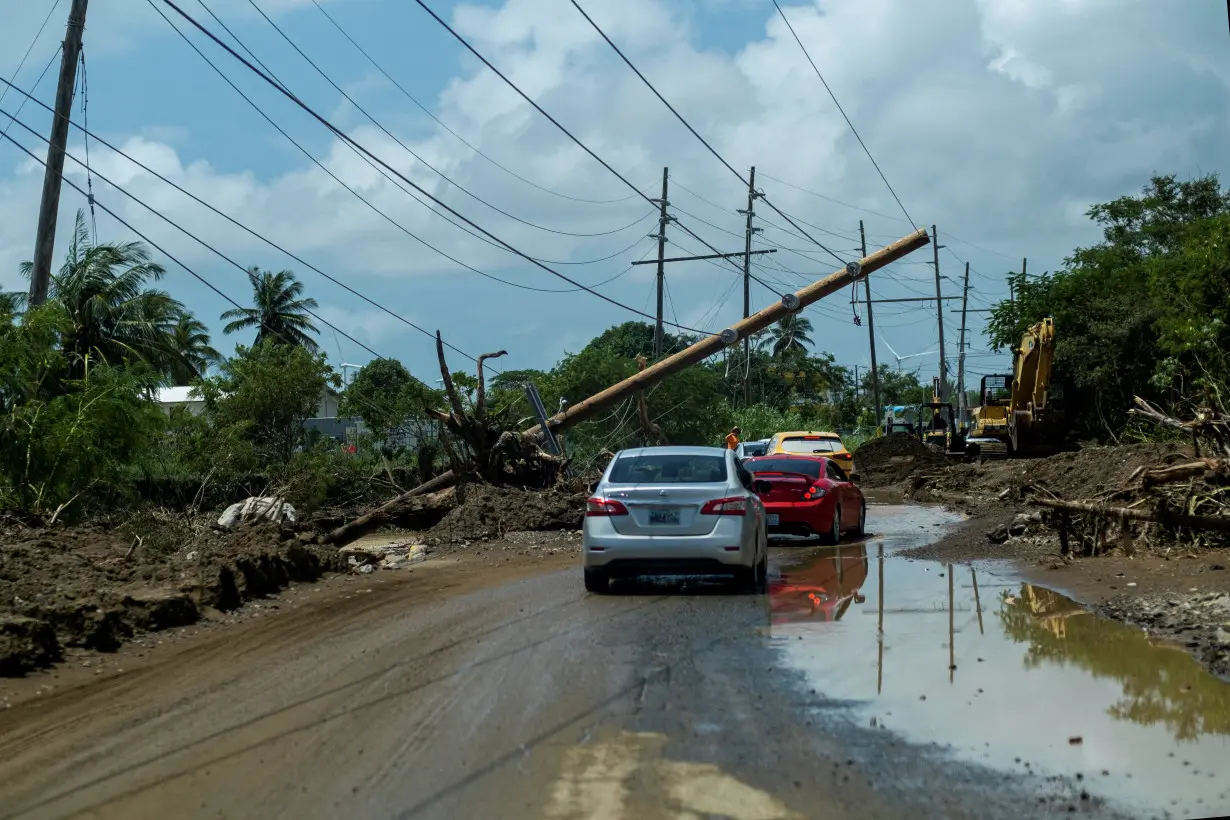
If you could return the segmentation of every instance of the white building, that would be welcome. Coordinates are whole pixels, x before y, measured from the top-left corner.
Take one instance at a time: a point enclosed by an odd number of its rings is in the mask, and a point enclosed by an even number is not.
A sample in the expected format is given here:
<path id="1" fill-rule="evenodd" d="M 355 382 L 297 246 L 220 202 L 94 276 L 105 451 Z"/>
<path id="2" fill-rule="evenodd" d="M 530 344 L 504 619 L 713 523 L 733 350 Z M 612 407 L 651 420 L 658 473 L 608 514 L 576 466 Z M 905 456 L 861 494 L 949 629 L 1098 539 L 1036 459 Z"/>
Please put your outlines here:
<path id="1" fill-rule="evenodd" d="M 154 399 L 169 416 L 174 407 L 184 407 L 191 415 L 200 415 L 204 410 L 204 400 L 195 387 L 184 386 L 160 387 L 156 392 Z M 313 419 L 337 419 L 340 397 L 338 393 L 326 387 L 320 398 Z"/>

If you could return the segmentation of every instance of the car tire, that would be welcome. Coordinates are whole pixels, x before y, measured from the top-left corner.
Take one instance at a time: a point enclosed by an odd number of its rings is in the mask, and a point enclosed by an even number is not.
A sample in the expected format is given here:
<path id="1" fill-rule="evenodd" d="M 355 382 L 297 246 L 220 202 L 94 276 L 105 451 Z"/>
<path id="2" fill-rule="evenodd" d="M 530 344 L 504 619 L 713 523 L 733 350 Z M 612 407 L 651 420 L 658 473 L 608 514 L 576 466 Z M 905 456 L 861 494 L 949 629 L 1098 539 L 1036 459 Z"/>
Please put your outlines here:
<path id="1" fill-rule="evenodd" d="M 867 511 L 866 502 L 864 501 L 860 503 L 860 513 L 857 527 L 854 532 L 855 536 L 861 538 L 865 536 L 866 532 L 866 517 Z"/>
<path id="2" fill-rule="evenodd" d="M 585 568 L 583 572 L 585 589 L 590 593 L 601 594 L 606 594 L 609 590 L 610 577 L 606 570 Z"/>
<path id="3" fill-rule="evenodd" d="M 825 542 L 830 545 L 835 545 L 840 542 L 841 532 L 841 528 L 840 524 L 841 518 L 841 511 L 840 507 L 836 507 L 834 513 L 832 524 L 829 532 L 825 534 Z"/>
<path id="4" fill-rule="evenodd" d="M 756 567 L 754 586 L 754 594 L 763 595 L 767 593 L 767 548 Z"/>

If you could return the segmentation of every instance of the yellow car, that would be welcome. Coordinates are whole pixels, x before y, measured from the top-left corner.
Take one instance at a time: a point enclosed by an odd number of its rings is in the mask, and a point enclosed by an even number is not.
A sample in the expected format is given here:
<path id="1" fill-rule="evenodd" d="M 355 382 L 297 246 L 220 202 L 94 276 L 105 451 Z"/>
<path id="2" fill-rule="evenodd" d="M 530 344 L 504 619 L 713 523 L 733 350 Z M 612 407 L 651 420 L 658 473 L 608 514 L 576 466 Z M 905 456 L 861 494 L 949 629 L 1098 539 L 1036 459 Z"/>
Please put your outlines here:
<path id="1" fill-rule="evenodd" d="M 807 455 L 819 455 L 830 459 L 848 475 L 853 471 L 853 455 L 847 450 L 839 435 L 830 432 L 793 431 L 791 432 L 779 432 L 770 438 L 766 450 L 766 455 L 788 454 Z"/>

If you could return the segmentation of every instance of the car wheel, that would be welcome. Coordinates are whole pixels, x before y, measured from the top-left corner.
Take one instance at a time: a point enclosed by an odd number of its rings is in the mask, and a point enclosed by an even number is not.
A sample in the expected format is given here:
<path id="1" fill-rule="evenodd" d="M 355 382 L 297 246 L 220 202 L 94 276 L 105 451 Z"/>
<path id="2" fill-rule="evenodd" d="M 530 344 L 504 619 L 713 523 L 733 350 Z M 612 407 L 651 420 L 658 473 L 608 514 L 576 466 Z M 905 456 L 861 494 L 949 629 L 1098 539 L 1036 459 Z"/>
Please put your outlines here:
<path id="1" fill-rule="evenodd" d="M 841 531 L 841 511 L 839 506 L 835 508 L 830 531 L 825 535 L 825 540 L 829 545 L 834 545 L 840 543 Z"/>
<path id="2" fill-rule="evenodd" d="M 855 535 L 861 538 L 866 534 L 866 516 L 867 510 L 865 501 L 860 503 L 860 511 L 859 518 Z"/>
<path id="3" fill-rule="evenodd" d="M 589 592 L 599 594 L 603 594 L 609 591 L 609 583 L 610 579 L 608 574 L 605 570 L 585 568 L 584 571 L 584 581 L 585 589 Z"/>
<path id="4" fill-rule="evenodd" d="M 766 549 L 757 565 L 756 570 L 754 586 L 754 593 L 760 595 L 767 594 L 767 551 Z"/>

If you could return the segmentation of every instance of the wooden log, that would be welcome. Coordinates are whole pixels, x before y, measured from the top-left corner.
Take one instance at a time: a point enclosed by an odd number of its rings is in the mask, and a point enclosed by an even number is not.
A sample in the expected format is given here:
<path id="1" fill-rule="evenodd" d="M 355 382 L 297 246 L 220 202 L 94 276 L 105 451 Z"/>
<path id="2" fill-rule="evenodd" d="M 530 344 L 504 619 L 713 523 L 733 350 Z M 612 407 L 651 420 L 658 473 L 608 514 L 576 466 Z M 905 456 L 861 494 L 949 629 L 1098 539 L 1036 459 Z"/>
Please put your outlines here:
<path id="1" fill-rule="evenodd" d="M 1230 472 L 1230 459 L 1203 458 L 1192 462 L 1176 465 L 1170 467 L 1149 469 L 1142 472 L 1141 479 L 1142 486 L 1146 487 L 1175 482 L 1198 477 L 1212 477 L 1223 476 Z"/>
<path id="2" fill-rule="evenodd" d="M 1180 513 L 1169 513 L 1160 517 L 1157 512 L 1144 510 L 1118 507 L 1106 507 L 1088 503 L 1035 497 L 1028 499 L 1030 503 L 1062 511 L 1089 514 L 1120 519 L 1154 523 L 1225 532 L 1230 532 L 1230 518 L 1188 515 Z"/>

